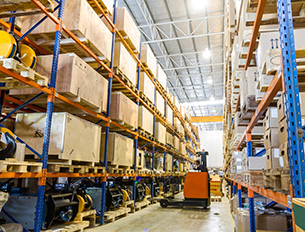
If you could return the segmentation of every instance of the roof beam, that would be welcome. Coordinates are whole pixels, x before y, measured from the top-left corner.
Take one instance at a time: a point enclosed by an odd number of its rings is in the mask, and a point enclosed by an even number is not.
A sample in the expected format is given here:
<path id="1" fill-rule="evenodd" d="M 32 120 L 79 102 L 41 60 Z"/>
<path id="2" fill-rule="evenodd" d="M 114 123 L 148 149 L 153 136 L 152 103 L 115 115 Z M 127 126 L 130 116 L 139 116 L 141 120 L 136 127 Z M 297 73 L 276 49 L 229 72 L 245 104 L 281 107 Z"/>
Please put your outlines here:
<path id="1" fill-rule="evenodd" d="M 220 65 L 224 65 L 226 63 L 220 62 L 222 63 L 216 63 L 206 64 L 198 65 L 190 66 L 178 67 L 170 68 L 162 69 L 165 71 L 175 70 L 188 69 L 196 68 L 201 67 L 207 67 Z"/>
<path id="2" fill-rule="evenodd" d="M 189 52 L 183 53 L 169 54 L 165 56 L 164 55 L 162 56 L 156 56 L 156 58 L 165 58 L 179 56 L 194 55 L 198 54 L 202 54 L 205 52 L 203 51 L 198 51 L 194 52 Z M 210 50 L 210 52 L 219 52 L 225 50 L 223 49 L 213 49 L 215 50 Z"/>
<path id="3" fill-rule="evenodd" d="M 223 83 L 216 83 L 212 84 L 199 84 L 195 85 L 197 84 L 192 85 L 188 85 L 178 86 L 169 87 L 169 89 L 176 89 L 187 88 L 202 87 L 206 87 L 221 86 L 225 84 Z"/>
<path id="4" fill-rule="evenodd" d="M 222 122 L 223 120 L 223 116 L 198 116 L 194 117 L 191 117 L 191 121 L 192 123 L 196 122 L 194 123 L 210 122 Z"/>

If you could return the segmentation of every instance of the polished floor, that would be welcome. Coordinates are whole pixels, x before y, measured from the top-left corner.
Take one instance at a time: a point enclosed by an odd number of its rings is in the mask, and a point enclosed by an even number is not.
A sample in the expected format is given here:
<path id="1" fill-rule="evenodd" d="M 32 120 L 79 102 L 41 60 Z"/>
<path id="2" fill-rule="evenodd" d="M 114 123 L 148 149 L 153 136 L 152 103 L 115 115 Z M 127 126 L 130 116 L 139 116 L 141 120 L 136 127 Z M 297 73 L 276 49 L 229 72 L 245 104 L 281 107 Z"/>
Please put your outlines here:
<path id="1" fill-rule="evenodd" d="M 230 213 L 228 200 L 224 197 L 222 202 L 213 202 L 210 208 L 205 210 L 201 208 L 193 208 L 187 207 L 181 208 L 162 208 L 157 204 L 152 205 L 147 208 L 127 216 L 112 223 L 91 229 L 84 230 L 87 232 L 196 232 L 200 231 L 209 232 L 234 232 L 234 224 Z M 183 197 L 180 193 L 178 197 Z"/>

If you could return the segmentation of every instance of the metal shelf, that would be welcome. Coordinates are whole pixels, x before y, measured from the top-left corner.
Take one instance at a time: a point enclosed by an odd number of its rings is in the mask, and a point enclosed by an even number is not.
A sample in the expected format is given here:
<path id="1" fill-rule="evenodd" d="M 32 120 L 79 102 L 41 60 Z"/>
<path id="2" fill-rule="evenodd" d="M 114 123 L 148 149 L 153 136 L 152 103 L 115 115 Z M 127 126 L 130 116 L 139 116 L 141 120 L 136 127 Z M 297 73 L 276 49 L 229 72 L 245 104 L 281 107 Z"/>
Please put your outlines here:
<path id="1" fill-rule="evenodd" d="M 171 174 L 159 175 L 155 174 L 149 175 L 140 175 L 106 174 L 95 174 L 89 173 L 85 174 L 75 173 L 47 173 L 48 146 L 50 137 L 50 132 L 54 102 L 55 98 L 67 103 L 106 123 L 105 156 L 105 160 L 107 160 L 107 156 L 109 128 L 111 124 L 133 135 L 134 136 L 135 148 L 138 148 L 138 139 L 145 140 L 152 145 L 152 154 L 154 158 L 155 146 L 164 151 L 164 157 L 168 151 L 173 157 L 193 163 L 195 161 L 187 155 L 187 157 L 175 152 L 169 151 L 163 145 L 139 135 L 137 129 L 134 131 L 128 129 L 111 120 L 109 115 L 110 111 L 112 78 L 114 78 L 132 94 L 136 99 L 137 105 L 140 101 L 154 116 L 154 121 L 157 116 L 159 121 L 177 135 L 179 139 L 185 143 L 185 138 L 175 131 L 173 125 L 168 124 L 165 117 L 160 116 L 146 104 L 144 100 L 121 80 L 117 75 L 113 74 L 112 65 L 109 67 L 106 65 L 87 47 L 67 28 L 62 23 L 64 8 L 64 0 L 58 1 L 59 5 L 59 9 L 58 18 L 46 10 L 39 0 L 31 0 L 43 13 L 57 25 L 52 68 L 50 83 L 50 87 L 44 87 L 17 74 L 0 65 L 0 72 L 12 77 L 19 81 L 37 89 L 48 95 L 47 111 L 33 105 L 27 105 L 26 107 L 35 111 L 42 112 L 46 112 L 47 117 L 46 125 L 47 125 L 44 137 L 43 156 L 43 168 L 42 173 L 15 173 L 11 172 L 5 173 L 0 173 L 0 178 L 39 178 L 37 209 L 35 219 L 35 232 L 40 231 L 46 178 L 51 177 L 103 177 L 102 184 L 102 192 L 101 224 L 103 224 L 103 217 L 105 210 L 105 194 L 107 177 L 134 177 L 139 176 L 152 178 L 152 188 L 153 186 L 153 177 L 182 176 L 185 174 Z M 71 38 L 87 53 L 94 59 L 109 73 L 107 109 L 106 116 L 94 112 L 76 103 L 57 93 L 55 89 L 59 51 L 60 46 L 61 30 L 65 32 Z M 130 53 L 138 63 L 138 82 L 140 69 L 144 70 L 155 86 L 155 88 L 161 95 L 164 99 L 166 105 L 167 103 L 173 111 L 174 115 L 180 120 L 182 125 L 188 123 L 182 116 L 167 96 L 165 92 L 150 75 L 146 69 L 140 61 L 140 55 L 138 58 L 133 52 L 115 26 L 116 18 L 116 0 L 114 0 L 114 23 L 111 22 L 109 18 L 101 8 L 96 0 L 92 0 L 112 27 L 112 61 L 114 54 L 115 33 L 119 36 L 122 42 Z M 16 30 L 13 31 L 18 35 L 23 38 L 23 40 L 42 54 L 47 55 L 50 54 Z M 190 138 L 197 147 L 200 146 L 198 136 L 190 123 L 195 136 L 190 132 L 185 130 L 187 139 Z M 14 104 L 23 105 L 24 103 L 7 95 L 7 100 L 15 104 L 6 103 L 13 107 Z M 195 149 L 187 145 L 187 154 L 192 153 L 195 155 Z M 7 28 L 11 26 L 0 19 L 0 24 Z M 134 158 L 136 164 L 136 152 Z M 133 170 L 136 172 L 136 165 Z M 107 163 L 104 168 L 107 169 Z M 134 188 L 135 186 L 135 178 L 134 180 Z"/>

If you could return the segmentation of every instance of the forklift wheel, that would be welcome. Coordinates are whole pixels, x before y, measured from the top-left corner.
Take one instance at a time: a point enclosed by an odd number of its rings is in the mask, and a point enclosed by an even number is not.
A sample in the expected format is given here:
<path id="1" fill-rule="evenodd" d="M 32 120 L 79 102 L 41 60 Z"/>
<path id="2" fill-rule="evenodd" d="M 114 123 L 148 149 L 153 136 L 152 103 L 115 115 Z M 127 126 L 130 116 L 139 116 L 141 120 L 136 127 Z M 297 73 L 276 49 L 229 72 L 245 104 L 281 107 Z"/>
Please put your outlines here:
<path id="1" fill-rule="evenodd" d="M 163 199 L 160 201 L 160 206 L 163 208 L 167 208 L 169 202 L 167 201 L 169 200 Z"/>

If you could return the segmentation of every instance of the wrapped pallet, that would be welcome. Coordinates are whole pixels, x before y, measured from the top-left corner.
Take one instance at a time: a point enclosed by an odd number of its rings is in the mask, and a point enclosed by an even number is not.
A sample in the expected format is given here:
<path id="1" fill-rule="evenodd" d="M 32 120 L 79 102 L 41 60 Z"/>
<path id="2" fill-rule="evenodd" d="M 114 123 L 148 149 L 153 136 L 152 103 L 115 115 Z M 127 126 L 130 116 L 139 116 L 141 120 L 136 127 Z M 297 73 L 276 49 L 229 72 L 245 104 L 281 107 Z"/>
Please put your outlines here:
<path id="1" fill-rule="evenodd" d="M 163 158 L 164 160 L 164 155 L 160 153 L 159 154 L 155 154 L 154 159 L 154 169 L 158 171 L 164 170 L 163 169 L 164 162 Z"/>
<path id="2" fill-rule="evenodd" d="M 128 51 L 121 42 L 116 42 L 115 45 L 115 49 L 114 54 L 115 52 L 114 58 L 114 62 L 113 64 L 114 68 L 119 75 L 123 75 L 126 77 L 135 85 L 137 84 L 137 71 L 136 73 L 137 68 L 137 64 L 133 57 L 132 57 Z"/>
<path id="3" fill-rule="evenodd" d="M 160 64 L 157 64 L 157 78 L 156 78 L 162 86 L 165 89 L 167 85 L 166 80 L 167 82 L 167 76 L 165 72 L 163 70 Z"/>
<path id="4" fill-rule="evenodd" d="M 173 169 L 173 156 L 169 154 L 166 154 L 165 165 L 165 171 L 172 171 Z"/>
<path id="5" fill-rule="evenodd" d="M 64 163 L 70 165 L 74 162 L 89 162 L 92 166 L 99 161 L 101 134 L 101 127 L 97 125 L 67 113 L 53 113 L 52 119 L 48 161 L 49 163 L 56 162 Z M 43 145 L 46 117 L 46 113 L 27 113 L 23 114 L 17 114 L 16 119 L 15 134 L 35 150 L 38 151 L 42 151 Z M 32 156 L 36 159 L 40 158 L 33 154 L 30 150 L 26 149 L 25 154 Z"/>
<path id="6" fill-rule="evenodd" d="M 157 140 L 163 144 L 166 144 L 166 127 L 161 124 L 160 122 L 156 122 L 155 127 L 155 137 Z"/>
<path id="7" fill-rule="evenodd" d="M 73 53 L 68 53 L 66 54 L 60 54 L 58 64 L 56 84 L 56 92 L 65 96 L 75 102 L 78 102 L 83 105 L 98 112 L 102 111 L 105 112 L 107 107 L 107 103 L 108 81 L 76 55 Z M 51 74 L 53 55 L 48 55 L 46 56 L 38 56 L 37 58 L 36 71 L 50 78 Z M 35 88 L 25 88 L 23 89 L 12 89 L 9 94 L 15 96 L 28 96 L 30 97 L 41 92 L 41 91 Z M 39 104 L 46 104 L 46 99 L 40 98 L 32 103 Z M 60 101 L 55 101 L 55 106 L 63 104 L 68 105 Z M 64 108 L 67 110 L 70 108 Z"/>
<path id="8" fill-rule="evenodd" d="M 142 44 L 141 49 L 141 61 L 146 68 L 148 68 L 148 69 L 153 76 L 154 77 L 158 76 L 157 75 L 157 62 L 155 57 L 149 45 L 147 44 Z"/>
<path id="9" fill-rule="evenodd" d="M 117 17 L 116 26 L 119 31 L 124 37 L 126 41 L 134 52 L 137 53 L 140 51 L 140 38 L 141 34 L 131 16 L 125 7 L 118 7 L 117 10 Z"/>
<path id="10" fill-rule="evenodd" d="M 133 165 L 134 157 L 133 159 L 134 153 L 134 141 L 131 139 L 127 137 L 121 135 L 117 133 L 110 132 L 109 135 L 108 148 L 108 152 L 107 161 L 110 165 L 119 166 L 129 166 L 129 167 Z M 100 159 L 103 163 L 104 161 L 105 139 L 105 133 L 102 133 L 101 140 Z"/>
<path id="11" fill-rule="evenodd" d="M 144 130 L 152 135 L 153 133 L 153 114 L 149 113 L 151 112 L 143 106 L 139 106 L 139 112 L 138 123 L 138 127 Z"/>
<path id="12" fill-rule="evenodd" d="M 110 118 L 115 121 L 119 122 L 127 127 L 134 129 L 137 128 L 138 122 L 138 107 L 136 103 L 135 103 L 123 94 L 120 92 L 113 92 L 111 95 L 111 101 Z"/>
<path id="13" fill-rule="evenodd" d="M 145 72 L 141 72 L 140 75 L 140 84 L 139 88 L 140 92 L 144 93 L 147 98 L 153 103 L 154 103 L 154 99 L 155 87 L 153 83 L 150 79 Z"/>
<path id="14" fill-rule="evenodd" d="M 64 17 L 63 24 L 71 31 L 86 45 L 97 55 L 105 58 L 108 63 L 111 59 L 111 51 L 112 37 L 111 33 L 106 26 L 88 3 L 86 0 L 75 0 L 71 1 L 65 1 L 64 14 L 70 17 Z M 47 18 L 27 36 L 27 37 L 36 42 L 40 46 L 52 54 L 53 51 L 54 43 L 54 39 L 56 31 L 56 27 L 53 21 L 49 18 Z M 84 56 L 84 50 L 75 46 L 75 42 L 71 39 L 63 32 L 63 35 L 68 39 L 62 38 L 61 43 L 61 51 L 66 53 L 66 49 L 70 49 L 73 47 L 73 52 L 80 56 Z M 32 26 L 45 16 L 44 14 L 36 14 L 29 16 L 24 16 L 23 18 L 21 32 L 23 34 L 29 30 Z M 58 11 L 54 13 L 56 18 L 58 15 Z"/>
<path id="15" fill-rule="evenodd" d="M 165 101 L 161 94 L 157 91 L 156 92 L 156 100 L 155 104 L 157 108 L 161 113 L 163 115 L 164 115 L 165 105 Z"/>

